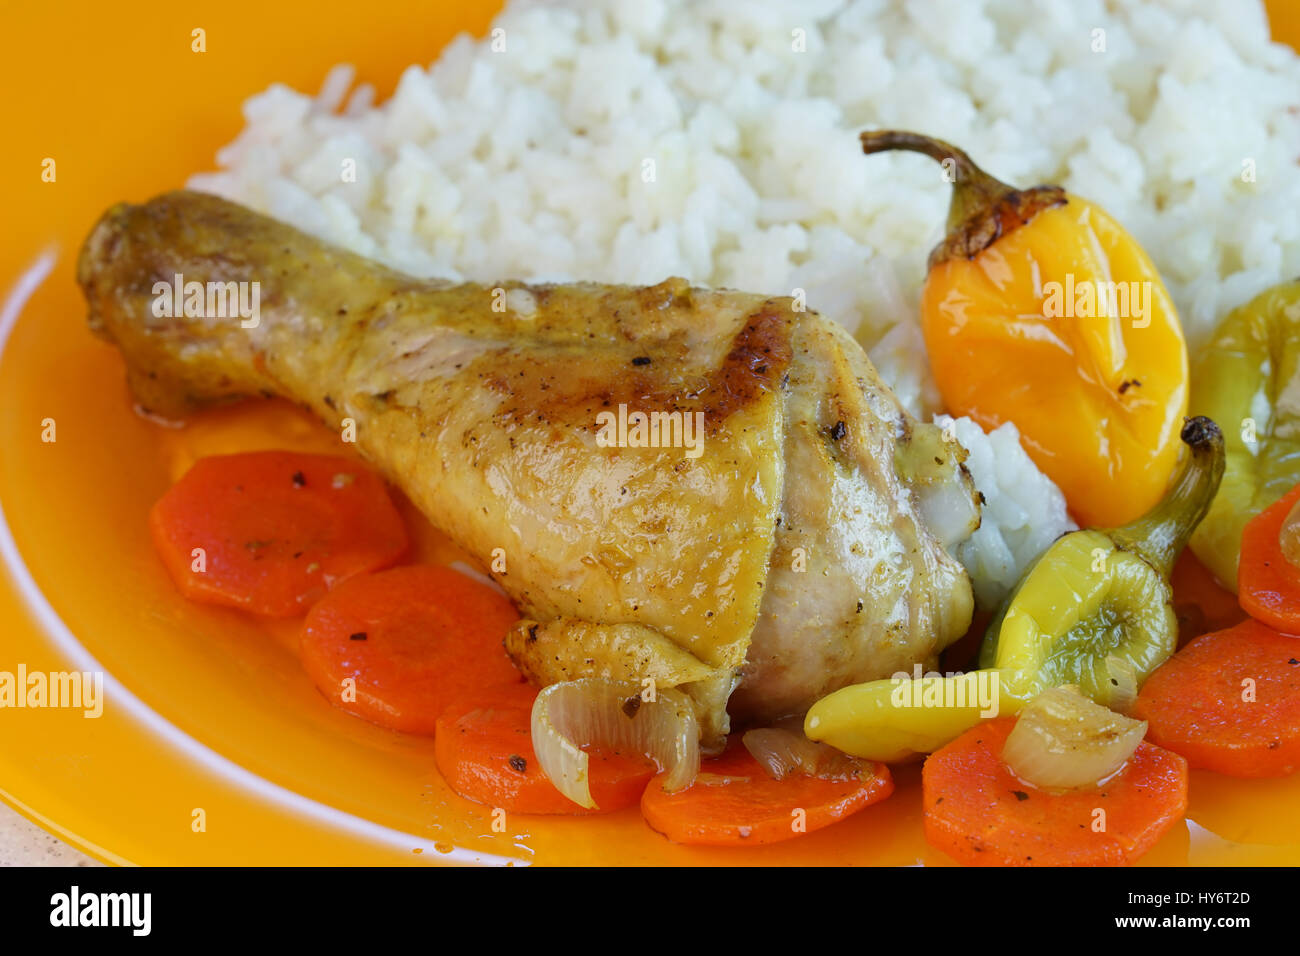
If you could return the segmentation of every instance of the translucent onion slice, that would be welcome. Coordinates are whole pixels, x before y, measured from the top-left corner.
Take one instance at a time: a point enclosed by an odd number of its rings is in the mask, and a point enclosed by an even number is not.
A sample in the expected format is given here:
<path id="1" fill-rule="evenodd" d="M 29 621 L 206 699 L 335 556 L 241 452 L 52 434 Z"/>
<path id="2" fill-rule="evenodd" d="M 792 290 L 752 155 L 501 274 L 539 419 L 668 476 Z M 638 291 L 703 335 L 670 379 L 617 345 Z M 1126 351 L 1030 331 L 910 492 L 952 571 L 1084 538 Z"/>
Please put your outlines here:
<path id="1" fill-rule="evenodd" d="M 1300 500 L 1292 508 L 1283 522 L 1279 534 L 1279 545 L 1285 559 L 1295 568 L 1300 568 Z"/>
<path id="2" fill-rule="evenodd" d="M 1004 746 L 1002 757 L 1017 776 L 1029 783 L 1047 789 L 1078 789 L 1094 786 L 1107 780 L 1120 770 L 1145 736 L 1147 724 L 1115 713 L 1083 696 L 1072 685 L 1045 691 L 1023 709 Z"/>
<path id="3" fill-rule="evenodd" d="M 875 773 L 872 762 L 852 757 L 826 744 L 809 740 L 802 732 L 774 727 L 747 731 L 742 738 L 743 745 L 774 779 L 780 780 L 793 772 L 830 779 L 861 779 L 864 774 Z"/>
<path id="4" fill-rule="evenodd" d="M 626 753 L 642 753 L 653 759 L 666 774 L 664 789 L 672 793 L 691 785 L 700 769 L 699 730 L 692 705 L 685 695 L 673 689 L 658 690 L 654 702 L 643 701 L 640 685 L 591 678 L 552 684 L 540 692 L 531 711 L 532 744 L 543 772 L 567 798 L 588 809 L 598 808 L 589 791 L 588 755 L 581 747 L 591 745 Z"/>
<path id="5" fill-rule="evenodd" d="M 777 781 L 795 772 L 815 774 L 819 755 L 818 750 L 819 744 L 791 731 L 774 728 L 765 728 L 747 731 L 741 741 L 753 757 Z"/>
<path id="6" fill-rule="evenodd" d="M 1137 699 L 1139 688 L 1138 675 L 1132 661 L 1111 653 L 1105 661 L 1109 674 L 1108 685 L 1110 689 L 1107 700 L 1103 702 L 1114 712 L 1126 715 L 1130 713 Z"/>
<path id="7" fill-rule="evenodd" d="M 737 783 L 747 783 L 752 779 L 748 776 L 730 775 L 722 775 L 705 772 L 700 772 L 696 778 L 696 783 L 703 786 L 726 786 Z"/>
<path id="8" fill-rule="evenodd" d="M 913 428 L 910 440 L 898 446 L 900 475 L 916 494 L 923 521 L 927 529 L 938 538 L 945 550 L 952 551 L 979 528 L 981 520 L 981 507 L 970 475 L 961 466 L 968 454 L 958 442 L 946 440 L 944 430 L 937 425 L 919 425 Z"/>
<path id="9" fill-rule="evenodd" d="M 497 581 L 463 561 L 458 560 L 452 562 L 449 566 L 458 572 L 488 586 L 503 596 L 509 596 Z"/>

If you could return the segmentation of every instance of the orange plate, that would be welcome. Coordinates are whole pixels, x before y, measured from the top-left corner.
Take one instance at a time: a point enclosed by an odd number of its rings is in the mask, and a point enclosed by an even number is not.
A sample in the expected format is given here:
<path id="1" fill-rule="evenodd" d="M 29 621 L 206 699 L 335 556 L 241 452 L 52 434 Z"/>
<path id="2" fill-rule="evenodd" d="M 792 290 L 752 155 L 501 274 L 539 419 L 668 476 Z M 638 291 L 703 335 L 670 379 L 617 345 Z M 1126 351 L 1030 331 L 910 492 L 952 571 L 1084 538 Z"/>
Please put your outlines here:
<path id="1" fill-rule="evenodd" d="M 241 0 L 181 13 L 169 2 L 137 3 L 129 20 L 110 4 L 15 5 L 0 36 L 9 135 L 0 156 L 7 210 L 0 279 L 9 290 L 0 325 L 0 671 L 103 670 L 107 675 L 103 716 L 90 720 L 74 709 L 0 710 L 0 796 L 52 832 L 104 861 L 146 864 L 291 864 L 510 861 L 578 864 L 947 863 L 921 839 L 918 773 L 901 767 L 893 798 L 837 826 L 792 842 L 744 850 L 678 848 L 646 828 L 635 809 L 598 819 L 509 818 L 505 833 L 493 833 L 488 810 L 450 794 L 434 768 L 432 741 L 389 733 L 332 709 L 309 683 L 295 660 L 293 623 L 268 628 L 234 612 L 186 604 L 171 587 L 149 544 L 145 514 L 170 481 L 197 455 L 248 448 L 335 449 L 334 437 L 286 405 L 252 406 L 203 416 L 182 430 L 164 430 L 131 414 L 117 353 L 88 335 L 71 265 L 80 241 L 105 206 L 179 186 L 240 130 L 240 102 L 275 81 L 314 90 L 332 64 L 348 60 L 386 96 L 406 64 L 429 62 L 458 30 L 484 34 L 495 5 L 387 0 L 366 4 L 362 29 L 352 6 L 335 16 L 316 3 L 254 3 Z M 1193 779 L 1191 821 L 1164 839 L 1144 863 L 1300 862 L 1300 780 L 1244 782 L 1202 774 Z M 422 524 L 418 552 L 431 560 L 455 556 L 452 546 Z M 191 30 L 205 29 L 207 53 L 191 52 Z M 1294 41 L 1300 21 L 1291 13 L 1277 35 Z M 56 162 L 54 183 L 40 179 L 46 157 Z M 55 442 L 40 440 L 45 418 L 55 421 Z"/>

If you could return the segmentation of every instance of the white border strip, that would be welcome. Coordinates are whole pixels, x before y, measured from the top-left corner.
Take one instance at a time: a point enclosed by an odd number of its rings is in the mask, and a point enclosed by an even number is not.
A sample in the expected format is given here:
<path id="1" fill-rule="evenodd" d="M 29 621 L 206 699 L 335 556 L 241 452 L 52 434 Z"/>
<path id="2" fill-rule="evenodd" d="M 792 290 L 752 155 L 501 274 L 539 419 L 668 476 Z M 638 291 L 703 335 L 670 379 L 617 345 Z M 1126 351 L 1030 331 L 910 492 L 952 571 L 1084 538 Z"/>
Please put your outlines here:
<path id="1" fill-rule="evenodd" d="M 186 734 L 149 707 L 103 668 L 64 623 L 42 592 L 20 554 L 0 500 L 0 554 L 31 611 L 52 643 L 73 662 L 75 670 L 105 672 L 105 694 L 155 735 L 213 774 L 267 801 L 353 835 L 408 853 L 418 847 L 427 854 L 423 861 L 507 865 L 529 865 L 529 859 L 477 853 L 455 846 L 450 853 L 440 852 L 432 841 L 370 821 L 311 799 L 254 774 Z M 19 278 L 0 311 L 0 359 L 25 304 L 52 272 L 58 251 L 50 247 Z"/>

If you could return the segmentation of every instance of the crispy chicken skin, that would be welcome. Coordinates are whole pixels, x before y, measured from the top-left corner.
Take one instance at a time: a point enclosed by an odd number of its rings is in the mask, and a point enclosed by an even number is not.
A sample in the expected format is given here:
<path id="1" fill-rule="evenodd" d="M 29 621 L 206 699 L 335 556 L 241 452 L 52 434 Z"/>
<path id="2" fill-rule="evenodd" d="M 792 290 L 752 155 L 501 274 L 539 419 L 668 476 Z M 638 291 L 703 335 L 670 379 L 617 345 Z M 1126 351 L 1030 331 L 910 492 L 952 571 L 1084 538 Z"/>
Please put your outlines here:
<path id="1" fill-rule="evenodd" d="M 146 409 L 170 416 L 245 396 L 280 395 L 302 403 L 335 428 L 354 422 L 357 447 L 453 539 L 488 565 L 501 548 L 507 570 L 495 576 L 526 615 L 505 642 L 514 660 L 537 683 L 602 675 L 682 687 L 695 701 L 706 745 L 716 745 L 732 716 L 754 723 L 801 711 L 830 690 L 928 661 L 967 629 L 973 608 L 969 580 L 944 547 L 979 521 L 958 445 L 936 441 L 933 427 L 910 421 L 854 341 L 838 327 L 782 298 L 696 289 L 675 278 L 648 289 L 580 284 L 549 286 L 452 284 L 411 279 L 232 203 L 205 194 L 178 192 L 108 210 L 83 246 L 78 268 L 92 330 L 121 349 L 132 391 Z M 602 447 L 597 416 L 622 405 L 629 411 L 704 413 L 703 451 L 691 458 L 683 447 Z M 260 314 L 255 328 L 235 317 L 158 316 L 155 287 L 183 282 L 257 282 Z M 970 518 L 940 520 L 942 542 L 924 516 L 957 501 Z"/>

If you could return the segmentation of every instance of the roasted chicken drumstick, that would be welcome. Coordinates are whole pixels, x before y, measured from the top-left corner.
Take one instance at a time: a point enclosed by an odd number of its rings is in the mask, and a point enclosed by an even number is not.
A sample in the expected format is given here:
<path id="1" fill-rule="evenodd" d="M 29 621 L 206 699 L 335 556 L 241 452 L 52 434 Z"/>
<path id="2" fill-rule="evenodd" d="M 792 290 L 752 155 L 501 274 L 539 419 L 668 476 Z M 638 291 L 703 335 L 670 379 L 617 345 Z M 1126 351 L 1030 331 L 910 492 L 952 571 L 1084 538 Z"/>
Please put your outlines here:
<path id="1" fill-rule="evenodd" d="M 93 330 L 120 348 L 137 401 L 152 411 L 174 417 L 208 404 L 250 396 L 283 396 L 306 405 L 333 428 L 354 427 L 357 447 L 455 541 L 488 564 L 504 555 L 505 571 L 494 575 L 527 618 L 507 636 L 507 649 L 521 669 L 540 685 L 584 675 L 655 681 L 685 690 L 696 706 L 706 746 L 717 743 L 733 718 L 751 724 L 797 713 L 834 688 L 926 664 L 968 628 L 973 605 L 969 579 L 947 550 L 977 526 L 978 510 L 959 446 L 905 414 L 862 350 L 842 328 L 784 298 L 697 289 L 676 278 L 646 289 L 595 285 L 458 284 L 411 279 L 224 199 L 177 191 L 140 205 L 117 204 L 104 215 L 84 245 L 77 269 Z M 188 282 L 257 284 L 257 317 L 186 315 L 157 307 L 161 287 Z M 637 412 L 662 425 L 674 439 L 654 447 L 636 439 Z"/>

